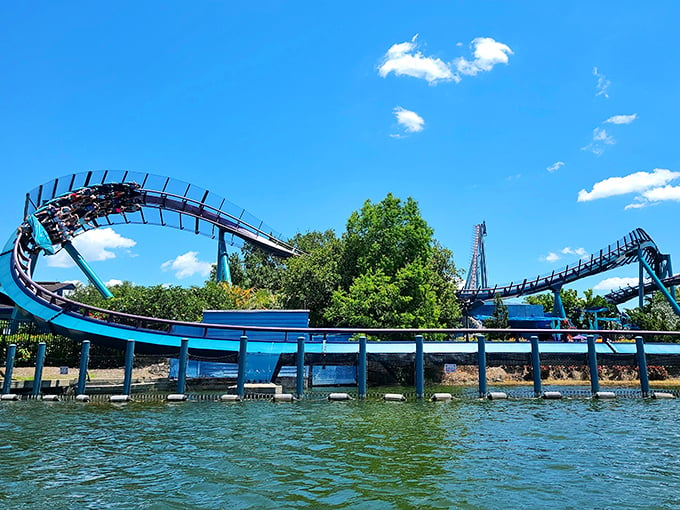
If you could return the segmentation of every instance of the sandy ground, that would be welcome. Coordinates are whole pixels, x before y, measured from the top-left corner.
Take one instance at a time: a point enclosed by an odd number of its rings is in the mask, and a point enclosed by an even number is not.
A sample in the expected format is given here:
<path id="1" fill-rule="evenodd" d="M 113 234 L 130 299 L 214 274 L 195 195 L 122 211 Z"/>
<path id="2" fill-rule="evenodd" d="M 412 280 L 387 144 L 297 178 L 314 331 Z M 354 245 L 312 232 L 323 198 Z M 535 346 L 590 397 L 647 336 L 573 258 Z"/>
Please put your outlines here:
<path id="1" fill-rule="evenodd" d="M 501 367 L 487 367 L 487 383 L 499 386 L 531 386 L 534 381 L 530 378 L 526 379 L 523 372 L 513 372 L 509 373 Z M 478 372 L 475 366 L 461 366 L 455 373 L 445 374 L 441 385 L 461 386 L 478 385 Z M 542 380 L 544 385 L 578 385 L 589 386 L 590 382 L 586 372 L 573 370 L 571 375 L 567 375 L 562 372 L 559 377 L 549 377 Z M 624 378 L 611 379 L 605 376 L 599 378 L 600 385 L 614 387 L 638 387 L 640 383 L 636 375 L 632 372 L 626 373 Z M 658 388 L 671 388 L 680 387 L 680 378 L 674 377 L 669 377 L 662 380 L 650 380 L 650 386 Z"/>
<path id="2" fill-rule="evenodd" d="M 159 379 L 168 379 L 169 367 L 168 363 L 159 363 L 141 368 L 133 368 L 132 378 L 136 380 L 145 381 L 151 381 Z M 60 374 L 60 367 L 45 367 L 43 371 L 43 380 L 58 380 L 66 383 L 78 380 L 79 374 L 79 368 L 68 367 L 68 374 Z M 123 381 L 124 377 L 124 369 L 119 368 L 115 369 L 95 369 L 89 370 L 89 375 L 90 381 L 96 382 L 113 381 Z M 15 380 L 32 380 L 34 377 L 35 367 L 14 367 L 12 377 Z"/>

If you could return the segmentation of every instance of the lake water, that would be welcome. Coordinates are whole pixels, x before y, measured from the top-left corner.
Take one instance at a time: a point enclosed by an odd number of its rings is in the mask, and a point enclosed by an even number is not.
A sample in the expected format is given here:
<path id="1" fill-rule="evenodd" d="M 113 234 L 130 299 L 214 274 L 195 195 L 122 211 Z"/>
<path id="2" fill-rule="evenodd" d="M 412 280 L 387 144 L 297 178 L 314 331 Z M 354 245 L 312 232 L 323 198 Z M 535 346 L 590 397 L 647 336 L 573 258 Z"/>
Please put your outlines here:
<path id="1" fill-rule="evenodd" d="M 614 401 L 592 401 L 588 399 L 488 401 L 466 399 L 445 403 L 416 402 L 394 403 L 375 401 L 326 402 L 318 400 L 275 404 L 264 400 L 232 404 L 215 402 L 102 404 L 50 403 L 36 401 L 4 402 L 0 405 L 0 508 L 45 509 L 117 508 L 126 509 L 354 508 L 383 509 L 430 508 L 490 509 L 680 508 L 680 400 L 621 399 Z"/>

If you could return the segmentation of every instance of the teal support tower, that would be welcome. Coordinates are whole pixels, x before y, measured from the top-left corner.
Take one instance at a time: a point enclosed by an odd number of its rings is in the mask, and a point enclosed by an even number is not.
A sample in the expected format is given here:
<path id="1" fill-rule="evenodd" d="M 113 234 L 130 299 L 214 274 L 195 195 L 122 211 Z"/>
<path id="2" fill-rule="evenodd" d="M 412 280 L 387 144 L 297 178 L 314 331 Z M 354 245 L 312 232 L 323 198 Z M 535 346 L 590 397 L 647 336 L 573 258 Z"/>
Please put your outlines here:
<path id="1" fill-rule="evenodd" d="M 228 258 L 228 253 L 225 238 L 226 234 L 224 230 L 220 228 L 219 232 L 218 243 L 218 254 L 217 261 L 216 280 L 219 282 L 223 282 L 231 284 L 232 282 Z"/>
<path id="2" fill-rule="evenodd" d="M 671 296 L 669 292 L 665 287 L 656 273 L 649 265 L 642 255 L 642 250 L 638 249 L 638 255 L 640 267 L 639 272 L 639 284 L 640 288 L 639 305 L 641 309 L 644 305 L 644 296 L 643 273 L 643 269 L 645 270 L 655 284 L 658 290 L 662 293 L 677 315 L 680 315 L 680 306 L 676 301 L 675 296 Z"/>
<path id="3" fill-rule="evenodd" d="M 113 295 L 96 273 L 92 269 L 70 241 L 65 241 L 62 246 L 71 257 L 92 284 L 100 293 L 105 299 L 109 299 L 113 297 Z"/>

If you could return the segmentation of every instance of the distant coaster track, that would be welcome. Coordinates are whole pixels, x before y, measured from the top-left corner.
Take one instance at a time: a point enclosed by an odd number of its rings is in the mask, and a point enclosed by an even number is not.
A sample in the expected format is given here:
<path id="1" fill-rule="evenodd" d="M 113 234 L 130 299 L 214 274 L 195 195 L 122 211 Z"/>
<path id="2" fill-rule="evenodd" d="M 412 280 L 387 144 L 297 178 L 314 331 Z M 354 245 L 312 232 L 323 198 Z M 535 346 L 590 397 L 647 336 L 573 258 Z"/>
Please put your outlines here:
<path id="1" fill-rule="evenodd" d="M 605 300 L 608 302 L 616 305 L 624 303 L 634 298 L 639 295 L 639 286 L 634 287 L 629 285 L 628 286 L 614 290 L 604 296 Z M 672 287 L 680 285 L 680 273 L 669 277 L 661 279 L 661 281 L 665 287 Z M 659 289 L 658 288 L 654 281 L 649 280 L 645 280 L 644 285 L 644 294 L 647 295 Z"/>
<path id="2" fill-rule="evenodd" d="M 657 275 L 663 274 L 667 257 L 659 252 L 657 246 L 649 235 L 643 229 L 638 228 L 625 236 L 620 240 L 593 254 L 587 259 L 580 259 L 577 263 L 565 266 L 562 270 L 556 271 L 530 279 L 526 278 L 518 282 L 513 282 L 507 285 L 497 285 L 493 287 L 475 288 L 464 288 L 458 292 L 458 297 L 465 302 L 483 301 L 493 299 L 497 294 L 504 298 L 517 297 L 547 291 L 559 291 L 563 286 L 583 278 L 591 276 L 639 261 L 640 257 L 650 266 Z"/>

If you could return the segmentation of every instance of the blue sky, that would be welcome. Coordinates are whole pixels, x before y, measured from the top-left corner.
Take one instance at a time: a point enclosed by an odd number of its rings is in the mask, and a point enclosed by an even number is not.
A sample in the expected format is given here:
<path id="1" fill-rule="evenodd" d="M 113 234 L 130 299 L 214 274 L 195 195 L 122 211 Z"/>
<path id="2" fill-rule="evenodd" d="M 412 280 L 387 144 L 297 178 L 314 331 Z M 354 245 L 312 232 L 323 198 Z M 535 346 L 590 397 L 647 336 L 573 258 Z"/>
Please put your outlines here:
<path id="1" fill-rule="evenodd" d="M 331 228 L 341 233 L 347 217 L 367 199 L 379 201 L 388 193 L 416 199 L 440 243 L 454 251 L 457 266 L 468 268 L 474 224 L 486 220 L 488 231 L 486 248 L 489 282 L 502 284 L 551 271 L 616 241 L 637 226 L 648 231 L 663 251 L 680 257 L 680 243 L 674 227 L 680 200 L 680 154 L 674 122 L 680 115 L 680 73 L 675 41 L 680 4 L 673 2 L 261 2 L 66 2 L 4 2 L 0 4 L 0 157 L 4 186 L 0 229 L 9 235 L 22 220 L 24 194 L 39 184 L 70 173 L 102 169 L 146 171 L 188 181 L 226 197 L 285 234 Z M 202 282 L 216 251 L 215 241 L 165 229 L 133 227 L 104 232 L 81 247 L 102 279 L 190 285 Z M 53 280 L 84 279 L 76 270 L 43 260 L 36 277 Z M 612 286 L 611 278 L 636 278 L 638 269 L 631 267 L 579 282 L 577 289 Z"/>

